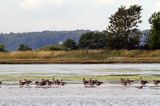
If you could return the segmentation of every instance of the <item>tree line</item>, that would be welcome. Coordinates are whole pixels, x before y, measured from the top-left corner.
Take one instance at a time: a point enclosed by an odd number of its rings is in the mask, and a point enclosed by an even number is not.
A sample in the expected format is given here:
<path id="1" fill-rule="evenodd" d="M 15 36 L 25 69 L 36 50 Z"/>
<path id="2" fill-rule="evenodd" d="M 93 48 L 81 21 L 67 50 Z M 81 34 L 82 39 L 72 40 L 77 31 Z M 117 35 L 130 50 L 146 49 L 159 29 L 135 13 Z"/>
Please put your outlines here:
<path id="1" fill-rule="evenodd" d="M 138 28 L 140 23 L 141 24 L 142 22 L 141 17 L 142 10 L 142 6 L 136 5 L 132 5 L 129 7 L 123 6 L 119 7 L 117 11 L 109 17 L 109 25 L 105 28 L 107 29 L 101 32 L 97 31 L 96 31 L 84 33 L 80 38 L 78 43 L 71 39 L 68 39 L 60 46 L 61 48 L 54 46 L 49 47 L 48 50 L 67 50 L 86 49 L 112 49 L 110 50 L 119 49 L 126 49 L 130 50 L 135 49 L 160 49 L 160 12 L 157 12 L 153 13 L 149 19 L 149 23 L 151 27 L 147 34 L 146 39 L 147 40 L 144 45 L 140 45 L 140 41 L 142 37 L 142 33 Z M 18 51 L 23 51 L 32 50 L 31 48 L 26 45 L 22 44 L 18 49 Z M 4 49 L 4 45 L 0 45 L 0 51 L 5 51 Z"/>
<path id="2" fill-rule="evenodd" d="M 28 46 L 24 44 L 22 44 L 18 47 L 17 51 L 33 51 L 31 50 L 33 49 Z M 5 45 L 1 44 L 0 45 L 0 52 L 6 52 L 5 47 Z"/>
<path id="3" fill-rule="evenodd" d="M 137 49 L 148 49 L 146 50 L 153 49 L 160 49 L 160 12 L 157 12 L 153 13 L 149 19 L 149 23 L 151 27 L 152 28 L 148 31 L 145 39 L 147 40 L 144 45 L 140 45 L 140 41 L 142 37 L 143 33 L 138 28 L 139 24 L 142 23 L 141 16 L 142 6 L 136 5 L 132 5 L 128 8 L 125 6 L 123 6 L 119 7 L 117 12 L 113 14 L 109 17 L 109 24 L 106 29 L 102 32 L 89 32 L 82 35 L 79 41 L 79 44 L 75 45 L 75 43 L 73 40 L 70 39 L 65 42 L 72 42 L 72 45 L 69 46 L 67 43 L 66 48 L 70 48 L 71 49 L 73 45 L 75 50 L 75 46 L 78 48 L 76 49 L 104 49 L 104 48 L 113 50 L 114 49 L 126 49 L 130 50 Z"/>

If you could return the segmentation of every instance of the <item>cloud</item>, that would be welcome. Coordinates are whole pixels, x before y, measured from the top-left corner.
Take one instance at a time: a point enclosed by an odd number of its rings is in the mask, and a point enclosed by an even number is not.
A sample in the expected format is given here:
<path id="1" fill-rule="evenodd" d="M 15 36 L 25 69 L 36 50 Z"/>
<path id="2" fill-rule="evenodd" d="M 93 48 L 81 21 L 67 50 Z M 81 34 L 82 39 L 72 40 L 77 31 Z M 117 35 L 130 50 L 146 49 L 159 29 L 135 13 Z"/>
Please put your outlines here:
<path id="1" fill-rule="evenodd" d="M 21 0 L 20 6 L 24 9 L 29 10 L 39 10 L 45 7 L 50 6 L 59 6 L 64 3 L 65 0 Z"/>
<path id="2" fill-rule="evenodd" d="M 43 0 L 23 0 L 20 5 L 22 8 L 29 10 L 41 8 L 43 5 Z"/>
<path id="3" fill-rule="evenodd" d="M 98 5 L 109 5 L 113 4 L 118 0 L 95 0 L 95 3 Z M 92 0 L 92 1 L 93 1 L 94 0 Z"/>
<path id="4" fill-rule="evenodd" d="M 69 4 L 73 5 L 82 4 L 92 5 L 90 4 L 95 5 L 109 5 L 113 4 L 118 0 L 19 0 L 20 4 L 20 5 L 23 9 L 30 10 L 36 10 L 41 9 L 45 7 L 52 6 L 56 7 L 63 6 L 64 4 L 67 5 L 71 5 Z"/>
<path id="5" fill-rule="evenodd" d="M 120 5 L 131 6 L 129 5 L 137 4 L 142 5 L 143 10 L 142 13 L 143 22 L 140 26 L 140 28 L 144 29 L 149 28 L 148 19 L 153 12 L 154 11 L 160 11 L 160 0 L 0 0 L 0 10 L 1 16 L 0 23 L 0 32 L 7 32 L 14 31 L 12 32 L 18 31 L 16 32 L 27 31 L 34 31 L 46 29 L 53 30 L 61 30 L 84 29 L 94 29 L 92 30 L 98 29 L 100 30 L 105 28 L 107 24 L 108 20 L 107 20 L 109 16 L 115 12 Z"/>
<path id="6" fill-rule="evenodd" d="M 105 7 L 105 5 L 109 6 L 107 5 L 111 6 L 119 4 L 120 5 L 130 6 L 131 5 L 138 4 L 142 5 L 144 1 L 142 0 L 90 0 L 92 3 L 92 4 L 97 5 L 104 5 Z M 88 0 L 88 1 L 89 1 L 89 0 Z"/>
<path id="7" fill-rule="evenodd" d="M 160 11 L 160 1 L 157 1 L 157 3 L 155 3 L 154 10 L 155 11 L 157 12 Z"/>
<path id="8" fill-rule="evenodd" d="M 143 0 L 128 0 L 124 2 L 124 0 L 120 0 L 120 3 L 126 6 L 135 5 L 135 4 L 142 5 L 143 4 Z"/>
<path id="9" fill-rule="evenodd" d="M 64 4 L 65 0 L 44 0 L 47 4 L 56 5 L 60 5 Z"/>

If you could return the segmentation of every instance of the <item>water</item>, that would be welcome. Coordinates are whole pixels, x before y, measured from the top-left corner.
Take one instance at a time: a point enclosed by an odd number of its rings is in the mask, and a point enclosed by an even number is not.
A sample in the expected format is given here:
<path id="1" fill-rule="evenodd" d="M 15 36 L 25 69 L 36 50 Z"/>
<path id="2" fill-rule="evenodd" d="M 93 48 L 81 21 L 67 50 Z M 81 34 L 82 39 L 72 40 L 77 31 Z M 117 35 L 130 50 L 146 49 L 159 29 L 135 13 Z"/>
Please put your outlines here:
<path id="1" fill-rule="evenodd" d="M 73 65 L 67 64 L 64 65 L 58 64 L 54 65 L 0 65 L 0 75 L 6 75 L 13 74 L 11 75 L 26 74 L 34 74 L 57 75 L 125 75 L 123 74 L 132 75 L 136 75 L 134 74 L 143 75 L 160 75 L 160 64 L 110 64 L 106 65 L 104 64 L 96 65 L 98 64 L 84 65 L 77 64 Z"/>
<path id="2" fill-rule="evenodd" d="M 131 85 L 128 87 L 121 86 L 120 84 L 111 84 L 107 83 L 99 87 L 93 88 L 86 88 L 81 84 L 69 84 L 63 87 L 55 88 L 36 88 L 33 84 L 28 88 L 21 88 L 17 85 L 2 85 L 0 89 L 0 106 L 160 106 L 160 87 L 153 87 L 153 85 L 148 85 L 142 89 L 137 89 L 138 84 Z M 0 75 L 6 75 L 29 74 L 34 73 L 39 74 L 58 75 L 56 74 L 63 75 L 108 75 L 113 74 L 117 75 L 122 74 L 131 74 L 150 75 L 154 74 L 159 75 L 160 73 L 160 64 L 120 64 L 98 65 L 71 65 L 66 65 L 0 65 Z"/>
<path id="3" fill-rule="evenodd" d="M 146 87 L 143 89 L 138 89 L 133 86 L 127 87 L 120 86 L 116 86 L 112 85 L 113 86 L 106 85 L 96 88 L 84 88 L 83 85 L 77 84 L 73 84 L 69 85 L 64 86 L 66 87 L 54 88 L 46 88 L 48 89 L 40 88 L 36 88 L 33 86 L 30 88 L 20 88 L 17 86 L 6 86 L 8 87 L 3 86 L 0 90 L 1 95 L 0 96 L 0 105 L 9 106 L 160 106 L 160 89 L 159 87 L 153 88 Z"/>

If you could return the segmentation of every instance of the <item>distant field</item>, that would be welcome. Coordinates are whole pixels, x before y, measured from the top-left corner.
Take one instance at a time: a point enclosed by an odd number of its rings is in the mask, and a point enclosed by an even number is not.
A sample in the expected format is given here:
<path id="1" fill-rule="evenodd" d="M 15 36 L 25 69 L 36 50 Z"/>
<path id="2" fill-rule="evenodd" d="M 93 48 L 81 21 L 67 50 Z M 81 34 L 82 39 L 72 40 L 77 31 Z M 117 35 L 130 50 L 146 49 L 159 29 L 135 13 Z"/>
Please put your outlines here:
<path id="1" fill-rule="evenodd" d="M 1 52 L 0 55 L 0 63 L 3 64 L 43 64 L 58 63 L 62 64 L 69 63 L 76 63 L 85 64 L 90 63 L 94 64 L 98 63 L 102 64 L 103 63 L 160 63 L 160 50 L 130 50 L 132 51 L 124 50 L 76 50 L 74 51 L 37 51 L 19 52 L 4 52 L 6 53 Z"/>

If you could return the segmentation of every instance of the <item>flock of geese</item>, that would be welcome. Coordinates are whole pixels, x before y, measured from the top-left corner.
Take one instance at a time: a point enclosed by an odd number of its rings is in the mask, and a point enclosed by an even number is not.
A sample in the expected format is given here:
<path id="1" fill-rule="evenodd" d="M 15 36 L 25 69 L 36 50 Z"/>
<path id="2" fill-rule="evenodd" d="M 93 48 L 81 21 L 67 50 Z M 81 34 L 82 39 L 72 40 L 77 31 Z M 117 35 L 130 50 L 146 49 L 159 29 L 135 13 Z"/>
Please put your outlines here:
<path id="1" fill-rule="evenodd" d="M 37 81 L 33 82 L 30 80 L 25 79 L 22 81 L 21 79 L 19 82 L 19 86 L 21 87 L 30 86 L 28 85 L 33 84 L 39 87 L 48 87 L 55 86 L 59 87 L 60 86 L 64 86 L 64 85 L 68 83 L 66 82 L 65 82 L 61 79 L 62 80 L 56 79 L 56 81 L 53 77 L 52 81 L 47 79 L 48 80 L 42 79 L 41 81 Z M 83 80 L 84 87 L 88 88 L 86 87 L 91 88 L 96 87 L 102 85 L 104 82 L 96 80 L 94 80 L 91 78 L 88 80 L 87 81 L 84 77 Z M 130 85 L 134 82 L 133 80 L 121 78 L 120 81 L 121 85 L 126 86 Z M 140 79 L 140 86 L 138 86 L 135 88 L 141 89 L 147 84 L 150 82 L 146 80 L 141 79 L 143 78 L 141 76 Z M 153 80 L 153 84 L 156 86 L 158 86 L 158 85 L 160 82 L 160 80 Z M 3 84 L 0 80 L 0 85 L 1 85 Z"/>
<path id="2" fill-rule="evenodd" d="M 40 81 L 35 81 L 34 84 L 39 87 L 48 87 L 55 86 L 53 87 L 58 86 L 64 86 L 64 85 L 68 83 L 66 82 L 65 82 L 61 79 L 62 80 L 56 79 L 55 81 L 54 77 L 52 81 L 47 79 L 48 80 L 43 79 Z M 99 85 L 103 84 L 103 82 L 96 80 L 94 80 L 90 78 L 89 80 L 85 80 L 85 78 L 83 78 L 83 83 L 85 87 L 92 87 L 101 86 Z M 20 79 L 19 83 L 20 87 L 28 86 L 33 83 L 31 80 L 24 79 L 24 81 L 21 81 Z"/>
<path id="3" fill-rule="evenodd" d="M 134 81 L 133 80 L 121 78 L 121 84 L 125 86 L 132 84 Z M 141 89 L 147 84 L 150 82 L 146 80 L 141 79 L 143 78 L 141 76 L 140 79 L 140 83 L 141 85 L 135 88 Z M 158 86 L 158 85 L 160 82 L 160 80 L 153 80 L 153 84 L 156 86 Z"/>
<path id="4" fill-rule="evenodd" d="M 43 87 L 48 86 L 46 87 L 51 87 L 52 85 L 63 86 L 68 83 L 61 80 L 63 79 L 60 80 L 56 79 L 55 81 L 54 77 L 52 81 L 51 81 L 47 79 L 48 80 L 42 79 L 42 81 L 35 81 L 34 83 L 36 86 Z M 33 83 L 31 80 L 24 79 L 24 81 L 21 81 L 20 79 L 19 83 L 20 87 L 28 86 L 32 83 Z"/>
<path id="5" fill-rule="evenodd" d="M 90 87 L 101 86 L 99 85 L 103 84 L 103 82 L 96 80 L 94 80 L 90 78 L 89 80 L 85 80 L 85 78 L 83 78 L 83 83 L 85 87 Z"/>

